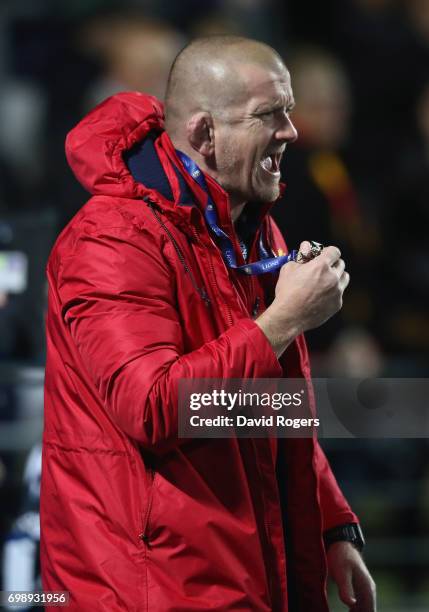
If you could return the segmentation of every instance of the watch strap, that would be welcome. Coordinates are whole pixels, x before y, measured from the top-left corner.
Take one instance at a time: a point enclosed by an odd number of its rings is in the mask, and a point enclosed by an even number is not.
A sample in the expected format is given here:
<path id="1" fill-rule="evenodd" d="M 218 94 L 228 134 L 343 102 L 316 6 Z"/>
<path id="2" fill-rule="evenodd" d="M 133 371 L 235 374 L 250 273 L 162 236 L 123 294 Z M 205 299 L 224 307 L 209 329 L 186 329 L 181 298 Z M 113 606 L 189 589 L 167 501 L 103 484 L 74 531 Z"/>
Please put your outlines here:
<path id="1" fill-rule="evenodd" d="M 364 548 L 365 542 L 363 534 L 360 525 L 357 523 L 347 523 L 349 524 L 344 524 L 331 529 L 324 532 L 323 537 L 326 551 L 334 542 L 343 541 L 347 541 L 351 543 L 360 551 Z"/>

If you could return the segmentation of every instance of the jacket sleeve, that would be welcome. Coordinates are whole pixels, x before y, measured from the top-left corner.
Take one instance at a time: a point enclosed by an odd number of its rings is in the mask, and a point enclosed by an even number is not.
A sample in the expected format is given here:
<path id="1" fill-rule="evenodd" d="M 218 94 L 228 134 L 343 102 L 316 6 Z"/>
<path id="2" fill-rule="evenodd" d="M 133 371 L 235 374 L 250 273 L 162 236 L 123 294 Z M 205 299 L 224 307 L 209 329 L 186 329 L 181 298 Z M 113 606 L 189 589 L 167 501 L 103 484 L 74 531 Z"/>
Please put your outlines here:
<path id="1" fill-rule="evenodd" d="M 319 442 L 316 440 L 315 451 L 315 462 L 319 478 L 319 486 L 320 502 L 322 514 L 323 532 L 346 523 L 359 523 L 357 516 L 352 511 L 348 503 L 340 489 L 324 452 L 320 446 Z"/>
<path id="2" fill-rule="evenodd" d="M 347 501 L 342 493 L 334 476 L 324 452 L 316 439 L 315 446 L 315 466 L 319 479 L 319 490 L 323 527 L 323 531 L 325 531 L 342 524 L 354 522 L 359 522 L 358 518 L 352 511 Z M 277 249 L 280 247 L 287 252 L 287 247 L 280 231 L 273 219 L 270 219 L 270 230 L 272 233 L 272 240 Z M 302 336 L 296 341 L 300 346 L 300 359 L 305 361 L 306 366 L 309 370 L 310 366 L 304 338 Z"/>
<path id="3" fill-rule="evenodd" d="M 167 452 L 178 444 L 178 380 L 188 378 L 212 378 L 273 377 L 280 376 L 282 371 L 277 359 L 265 335 L 251 319 L 242 319 L 217 338 L 185 354 L 181 326 L 175 300 L 174 276 L 153 236 L 142 237 L 141 232 L 127 228 L 111 228 L 92 234 L 81 234 L 76 241 L 71 255 L 59 257 L 57 285 L 63 320 L 69 329 L 85 368 L 98 390 L 109 416 L 117 426 L 149 450 L 160 453 Z"/>

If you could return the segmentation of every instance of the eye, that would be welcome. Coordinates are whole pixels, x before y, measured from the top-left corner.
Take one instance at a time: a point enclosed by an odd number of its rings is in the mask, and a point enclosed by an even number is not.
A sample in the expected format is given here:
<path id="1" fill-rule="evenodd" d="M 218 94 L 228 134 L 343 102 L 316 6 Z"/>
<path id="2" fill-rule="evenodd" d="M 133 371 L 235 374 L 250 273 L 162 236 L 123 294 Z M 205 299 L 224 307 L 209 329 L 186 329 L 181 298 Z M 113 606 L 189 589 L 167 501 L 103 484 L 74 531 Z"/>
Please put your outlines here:
<path id="1" fill-rule="evenodd" d="M 277 110 L 273 109 L 271 110 L 258 113 L 258 117 L 263 118 L 267 118 L 273 115 L 276 111 Z"/>

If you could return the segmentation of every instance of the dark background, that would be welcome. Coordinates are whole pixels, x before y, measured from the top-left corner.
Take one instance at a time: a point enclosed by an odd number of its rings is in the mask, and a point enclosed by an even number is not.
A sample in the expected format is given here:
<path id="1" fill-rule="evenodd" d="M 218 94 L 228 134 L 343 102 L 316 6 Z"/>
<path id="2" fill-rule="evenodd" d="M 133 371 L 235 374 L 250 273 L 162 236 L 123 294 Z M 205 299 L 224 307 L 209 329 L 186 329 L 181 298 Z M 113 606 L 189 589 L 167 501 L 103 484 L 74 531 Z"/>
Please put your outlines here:
<path id="1" fill-rule="evenodd" d="M 2 0 L 0 8 L 0 251 L 23 251 L 29 258 L 28 288 L 21 294 L 0 293 L 0 534 L 3 543 L 26 537 L 37 544 L 37 538 L 15 521 L 28 511 L 32 481 L 22 479 L 27 454 L 40 438 L 42 425 L 41 389 L 44 360 L 45 263 L 56 235 L 88 198 L 67 167 L 63 150 L 65 135 L 92 106 L 116 91 L 137 89 L 163 97 L 166 74 L 173 57 L 189 38 L 199 34 L 227 32 L 248 35 L 270 43 L 282 54 L 291 71 L 297 106 L 293 114 L 300 136 L 284 158 L 283 176 L 288 186 L 283 200 L 274 206 L 274 215 L 292 249 L 305 238 L 340 246 L 352 277 L 342 312 L 322 328 L 308 334 L 315 375 L 338 377 L 426 377 L 428 373 L 429 221 L 429 0 L 278 0 L 142 1 Z M 380 610 L 388 612 L 427 610 L 429 606 L 429 469 L 427 440 L 328 440 L 323 443 L 345 492 L 362 521 L 368 540 L 366 557 L 379 586 Z M 18 562 L 16 580 L 23 571 Z"/>

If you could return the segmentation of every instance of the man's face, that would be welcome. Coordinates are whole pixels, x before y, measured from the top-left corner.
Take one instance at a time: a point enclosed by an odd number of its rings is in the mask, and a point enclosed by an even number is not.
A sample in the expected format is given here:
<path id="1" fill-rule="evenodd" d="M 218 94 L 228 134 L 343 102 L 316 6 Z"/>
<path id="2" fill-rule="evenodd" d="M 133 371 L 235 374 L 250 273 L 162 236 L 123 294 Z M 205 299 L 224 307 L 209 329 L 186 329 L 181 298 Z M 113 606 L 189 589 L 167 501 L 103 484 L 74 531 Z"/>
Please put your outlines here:
<path id="1" fill-rule="evenodd" d="M 215 140 L 216 178 L 229 195 L 233 206 L 249 201 L 258 202 L 272 202 L 279 196 L 280 168 L 280 161 L 287 143 L 296 141 L 297 133 L 288 115 L 294 104 L 289 74 L 285 67 L 280 64 L 267 69 L 257 65 L 247 65 L 240 67 L 240 84 L 236 101 L 215 117 Z"/>

